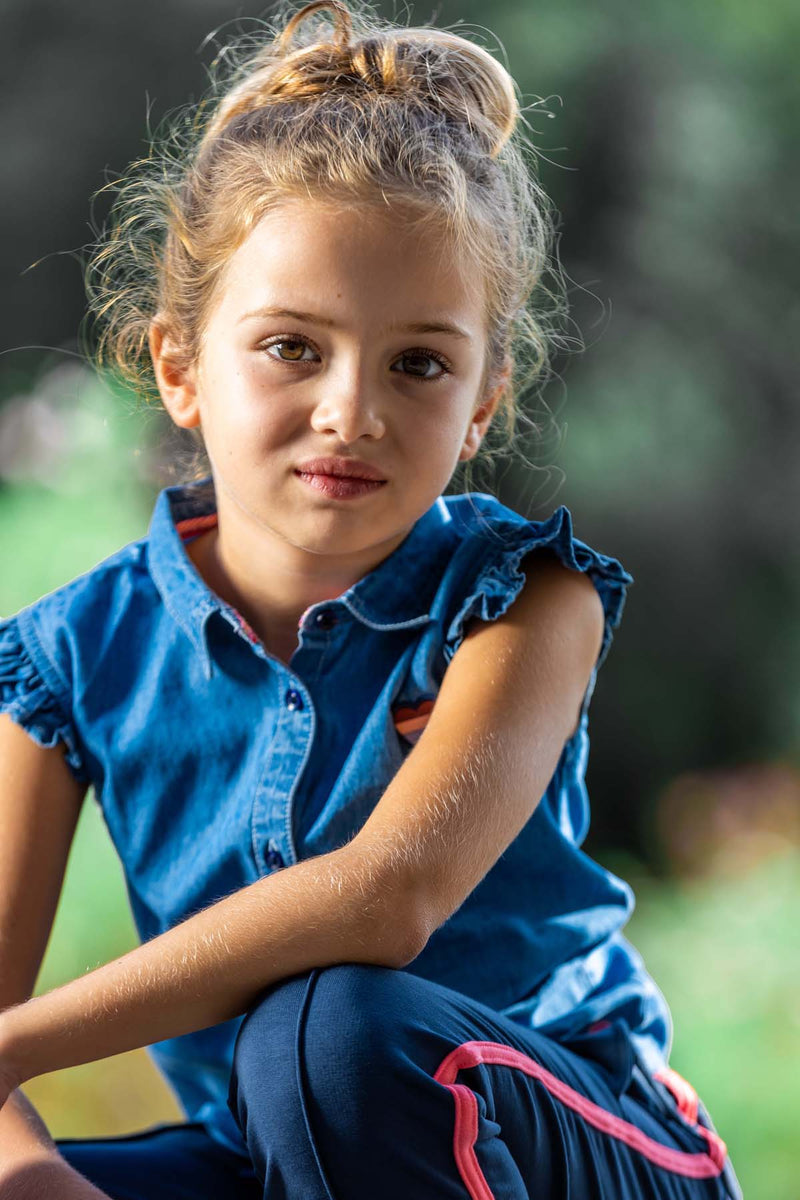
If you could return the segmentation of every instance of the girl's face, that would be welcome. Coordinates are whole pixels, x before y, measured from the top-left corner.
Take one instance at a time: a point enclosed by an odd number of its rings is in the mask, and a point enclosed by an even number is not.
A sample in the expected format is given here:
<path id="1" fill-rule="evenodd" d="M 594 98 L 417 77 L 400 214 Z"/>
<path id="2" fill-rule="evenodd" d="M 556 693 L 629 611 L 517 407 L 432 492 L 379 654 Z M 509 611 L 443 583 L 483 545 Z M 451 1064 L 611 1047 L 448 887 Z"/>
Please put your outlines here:
<path id="1" fill-rule="evenodd" d="M 169 367 L 169 342 L 153 325 L 150 344 L 163 399 L 174 421 L 185 428 L 200 424 L 214 479 L 222 534 L 224 523 L 287 542 L 303 551 L 379 561 L 400 544 L 416 520 L 446 488 L 458 461 L 474 457 L 501 393 L 482 396 L 486 341 L 481 283 L 445 253 L 433 232 L 413 232 L 385 210 L 336 208 L 304 199 L 287 201 L 264 216 L 230 258 L 205 328 L 197 364 L 180 376 Z M 384 483 L 354 497 L 333 496 L 308 483 L 298 471 L 305 461 L 329 455 L 359 459 L 375 467 Z"/>

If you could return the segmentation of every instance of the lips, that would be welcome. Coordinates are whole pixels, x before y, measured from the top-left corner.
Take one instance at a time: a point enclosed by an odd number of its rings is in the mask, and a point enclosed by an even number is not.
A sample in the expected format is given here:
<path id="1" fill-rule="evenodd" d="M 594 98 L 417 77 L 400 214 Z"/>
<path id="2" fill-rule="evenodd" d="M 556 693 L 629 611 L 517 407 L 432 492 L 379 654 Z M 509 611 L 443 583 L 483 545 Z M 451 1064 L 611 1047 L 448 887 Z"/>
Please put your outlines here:
<path id="1" fill-rule="evenodd" d="M 300 474 L 324 475 L 343 478 L 361 479 L 385 483 L 385 479 L 377 468 L 363 460 L 334 457 L 325 457 L 308 460 L 298 465 L 296 469 Z"/>

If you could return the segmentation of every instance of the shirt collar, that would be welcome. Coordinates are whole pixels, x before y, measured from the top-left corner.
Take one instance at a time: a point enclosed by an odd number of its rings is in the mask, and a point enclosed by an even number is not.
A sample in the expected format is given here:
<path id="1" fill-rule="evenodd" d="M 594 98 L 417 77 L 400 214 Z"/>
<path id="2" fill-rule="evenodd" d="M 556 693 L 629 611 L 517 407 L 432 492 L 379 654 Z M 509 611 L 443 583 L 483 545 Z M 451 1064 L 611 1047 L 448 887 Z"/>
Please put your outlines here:
<path id="1" fill-rule="evenodd" d="M 210 589 L 195 568 L 184 547 L 183 539 L 192 532 L 200 532 L 211 523 L 202 519 L 216 515 L 216 495 L 211 475 L 197 481 L 164 487 L 156 499 L 148 533 L 148 560 L 150 573 L 169 613 L 191 640 L 201 656 L 207 678 L 212 672 L 208 635 L 209 618 L 215 611 L 233 624 L 238 620 L 235 610 Z M 383 561 L 335 599 L 323 602 L 328 606 L 342 604 L 364 625 L 374 630 L 393 630 L 425 624 L 430 620 L 429 609 L 435 595 L 443 567 L 454 545 L 453 519 L 441 495 L 416 521 L 402 543 Z M 316 604 L 301 615 L 303 621 Z"/>

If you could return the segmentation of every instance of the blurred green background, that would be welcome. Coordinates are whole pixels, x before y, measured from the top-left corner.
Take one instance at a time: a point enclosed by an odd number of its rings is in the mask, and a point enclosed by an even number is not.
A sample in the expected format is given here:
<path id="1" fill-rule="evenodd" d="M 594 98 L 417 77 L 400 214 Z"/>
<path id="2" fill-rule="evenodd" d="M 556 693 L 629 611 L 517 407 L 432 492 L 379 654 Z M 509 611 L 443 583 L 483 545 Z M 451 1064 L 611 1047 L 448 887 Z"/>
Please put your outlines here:
<path id="1" fill-rule="evenodd" d="M 694 1083 L 729 1146 L 747 1200 L 797 1200 L 800 1106 L 800 967 L 796 948 L 800 893 L 800 518 L 798 456 L 797 130 L 800 11 L 793 0 L 650 3 L 496 2 L 374 7 L 384 16 L 463 29 L 499 52 L 519 82 L 525 105 L 545 96 L 552 120 L 534 105 L 527 114 L 544 184 L 561 214 L 560 257 L 570 286 L 571 315 L 587 349 L 559 360 L 543 397 L 562 431 L 531 470 L 512 465 L 477 481 L 516 509 L 541 520 L 562 502 L 572 509 L 577 537 L 620 559 L 636 580 L 592 702 L 589 786 L 595 816 L 586 849 L 635 885 L 639 903 L 628 930 L 671 1004 L 676 1025 L 672 1065 Z M 73 10 L 35 0 L 5 0 L 0 55 L 7 87 L 0 107 L 8 216 L 0 228 L 3 340 L 0 357 L 0 615 L 7 616 L 146 532 L 157 490 L 175 480 L 178 445 L 160 414 L 138 411 L 133 398 L 105 388 L 79 357 L 78 328 L 84 309 L 79 248 L 91 238 L 89 196 L 142 151 L 150 105 L 150 125 L 205 87 L 206 35 L 252 28 L 241 7 L 216 0 L 89 0 Z M 137 944 L 120 869 L 92 792 L 86 799 L 37 992 L 49 990 Z M 32 1080 L 24 1087 L 57 1138 L 124 1133 L 182 1114 L 143 1050 Z M 106 216 L 100 196 L 92 219 Z"/>

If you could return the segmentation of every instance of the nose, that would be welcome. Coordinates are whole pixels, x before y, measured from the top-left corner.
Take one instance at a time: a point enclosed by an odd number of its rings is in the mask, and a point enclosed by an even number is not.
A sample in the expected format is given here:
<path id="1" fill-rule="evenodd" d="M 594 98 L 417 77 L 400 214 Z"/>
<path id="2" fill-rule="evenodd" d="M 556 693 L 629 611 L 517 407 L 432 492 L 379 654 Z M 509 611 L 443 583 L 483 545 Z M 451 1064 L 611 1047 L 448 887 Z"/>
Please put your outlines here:
<path id="1" fill-rule="evenodd" d="M 365 378 L 365 372 L 354 365 L 342 368 L 339 372 L 327 374 L 325 379 L 320 381 L 320 395 L 312 413 L 311 422 L 314 429 L 320 433 L 334 431 L 343 442 L 353 442 L 364 436 L 378 438 L 384 434 L 384 423 L 380 414 L 376 388 L 369 385 Z"/>

